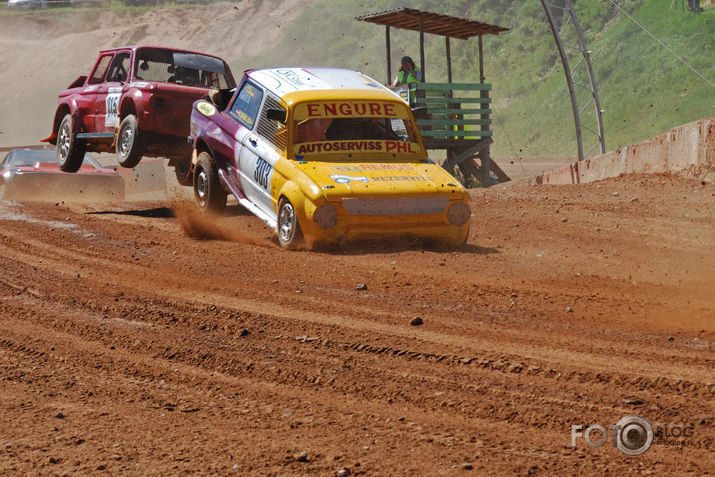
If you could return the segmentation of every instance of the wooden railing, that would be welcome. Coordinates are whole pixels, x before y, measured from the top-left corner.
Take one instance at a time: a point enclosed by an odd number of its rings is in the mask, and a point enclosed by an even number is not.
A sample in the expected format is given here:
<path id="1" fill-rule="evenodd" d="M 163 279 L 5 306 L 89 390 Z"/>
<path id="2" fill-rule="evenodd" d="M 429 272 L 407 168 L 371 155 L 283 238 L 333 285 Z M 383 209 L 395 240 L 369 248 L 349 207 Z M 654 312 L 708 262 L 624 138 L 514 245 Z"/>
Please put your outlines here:
<path id="1" fill-rule="evenodd" d="M 464 142 L 478 140 L 484 137 L 491 137 L 492 131 L 488 128 L 491 123 L 489 106 L 491 85 L 484 83 L 409 83 L 410 97 L 415 99 L 411 105 L 416 115 L 418 127 L 425 141 L 435 140 Z M 468 92 L 479 92 L 479 97 L 473 93 L 469 96 Z"/>

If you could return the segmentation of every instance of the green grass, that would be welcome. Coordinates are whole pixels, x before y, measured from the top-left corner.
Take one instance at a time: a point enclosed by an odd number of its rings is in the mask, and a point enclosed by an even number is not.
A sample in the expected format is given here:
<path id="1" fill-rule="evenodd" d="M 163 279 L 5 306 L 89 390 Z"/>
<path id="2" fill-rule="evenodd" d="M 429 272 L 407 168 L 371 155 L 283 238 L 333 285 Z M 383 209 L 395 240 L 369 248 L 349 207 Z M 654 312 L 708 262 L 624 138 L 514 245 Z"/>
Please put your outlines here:
<path id="1" fill-rule="evenodd" d="M 486 82 L 492 83 L 494 144 L 493 154 L 504 157 L 523 156 L 576 155 L 576 144 L 572 111 L 561 63 L 540 2 L 508 0 L 420 0 L 411 2 L 410 7 L 471 18 L 512 28 L 510 32 L 484 37 Z M 600 94 L 607 150 L 612 149 L 651 137 L 680 124 L 715 115 L 715 89 L 660 45 L 606 0 L 576 0 L 575 4 L 587 42 Z M 401 0 L 329 0 L 309 8 L 275 40 L 275 47 L 266 55 L 234 60 L 239 66 L 256 67 L 280 65 L 330 65 L 359 69 L 381 81 L 386 82 L 384 27 L 353 20 L 355 16 L 404 6 Z M 711 82 L 715 82 L 715 7 L 708 5 L 704 13 L 696 15 L 669 8 L 670 2 L 663 0 L 618 0 L 619 5 Z M 455 82 L 478 82 L 478 42 L 474 39 L 469 41 L 452 40 L 453 73 Z M 443 38 L 427 35 L 426 40 L 426 76 L 429 81 L 446 81 Z M 407 54 L 419 61 L 418 33 L 392 29 L 392 74 L 396 73 L 400 56 Z M 595 142 L 595 138 L 585 135 L 585 148 Z M 576 80 L 584 82 L 585 69 L 581 69 Z M 593 113 L 587 110 L 584 119 L 594 121 Z"/>

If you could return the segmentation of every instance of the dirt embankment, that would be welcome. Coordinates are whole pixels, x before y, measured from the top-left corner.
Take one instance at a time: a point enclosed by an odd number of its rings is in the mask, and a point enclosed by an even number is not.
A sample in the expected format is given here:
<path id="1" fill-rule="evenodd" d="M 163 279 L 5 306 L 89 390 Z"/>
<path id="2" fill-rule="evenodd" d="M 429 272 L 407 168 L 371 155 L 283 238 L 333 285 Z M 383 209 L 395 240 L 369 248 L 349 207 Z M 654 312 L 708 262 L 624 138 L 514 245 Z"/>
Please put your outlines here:
<path id="1" fill-rule="evenodd" d="M 136 44 L 148 44 L 190 49 L 219 55 L 227 60 L 238 77 L 249 65 L 243 63 L 243 58 L 266 51 L 280 38 L 282 29 L 306 8 L 318 0 L 245 0 L 237 2 L 204 6 L 161 8 L 143 14 L 105 9 L 79 9 L 75 11 L 35 11 L 19 14 L 0 14 L 0 48 L 3 66 L 0 70 L 0 83 L 4 91 L 0 98 L 0 146 L 36 144 L 49 135 L 58 93 L 67 87 L 78 76 L 88 74 L 100 49 Z"/>
<path id="2" fill-rule="evenodd" d="M 667 175 L 624 177 L 587 185 L 497 188 L 472 193 L 472 230 L 467 246 L 451 253 L 382 244 L 325 252 L 288 252 L 277 249 L 259 220 L 235 207 L 197 231 L 203 241 L 185 236 L 175 213 L 162 202 L 98 207 L 3 203 L 0 212 L 0 475 L 95 473 L 158 475 L 185 473 L 253 475 L 334 475 L 451 475 L 472 470 L 476 475 L 683 474 L 703 475 L 710 471 L 713 433 L 713 348 L 715 308 L 714 186 Z M 571 425 L 610 425 L 634 413 L 669 431 L 689 429 L 686 446 L 658 443 L 640 457 L 626 457 L 610 444 L 590 448 L 581 437 L 571 448 Z M 422 326 L 409 325 L 418 316 Z"/>

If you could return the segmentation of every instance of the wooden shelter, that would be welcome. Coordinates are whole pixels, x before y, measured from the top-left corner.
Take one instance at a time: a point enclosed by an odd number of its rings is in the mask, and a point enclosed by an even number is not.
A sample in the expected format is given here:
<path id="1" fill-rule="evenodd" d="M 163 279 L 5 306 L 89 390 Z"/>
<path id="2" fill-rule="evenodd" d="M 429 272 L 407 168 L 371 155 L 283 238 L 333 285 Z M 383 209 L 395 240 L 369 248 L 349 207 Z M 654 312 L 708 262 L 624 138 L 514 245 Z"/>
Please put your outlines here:
<path id="1" fill-rule="evenodd" d="M 445 149 L 448 157 L 443 165 L 449 171 L 458 166 L 465 178 L 473 177 L 484 186 L 491 185 L 490 171 L 495 173 L 499 181 L 509 180 L 505 173 L 490 160 L 491 129 L 489 92 L 492 85 L 485 83 L 483 57 L 483 35 L 498 34 L 510 29 L 469 19 L 409 8 L 400 8 L 361 16 L 355 19 L 385 26 L 386 41 L 387 85 L 392 82 L 390 35 L 390 28 L 398 28 L 419 32 L 420 66 L 423 82 L 409 84 L 410 93 L 416 99 L 411 106 L 414 110 L 418 126 L 428 149 Z M 478 37 L 480 83 L 452 83 L 452 72 L 450 38 L 466 40 Z M 444 35 L 447 64 L 447 83 L 427 82 L 428 74 L 425 62 L 424 34 Z M 479 167 L 474 161 L 477 156 L 480 160 Z"/>

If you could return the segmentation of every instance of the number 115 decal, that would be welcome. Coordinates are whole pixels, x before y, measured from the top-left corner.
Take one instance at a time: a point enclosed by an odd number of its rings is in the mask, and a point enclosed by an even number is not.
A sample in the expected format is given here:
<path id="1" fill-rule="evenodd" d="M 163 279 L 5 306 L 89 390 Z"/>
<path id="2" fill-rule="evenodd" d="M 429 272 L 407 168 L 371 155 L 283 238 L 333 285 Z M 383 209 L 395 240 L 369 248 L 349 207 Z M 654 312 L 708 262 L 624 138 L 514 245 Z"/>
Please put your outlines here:
<path id="1" fill-rule="evenodd" d="M 106 109 L 105 122 L 105 126 L 110 127 L 116 125 L 118 118 L 118 108 L 121 95 L 121 88 L 110 88 L 107 96 L 105 101 Z"/>

